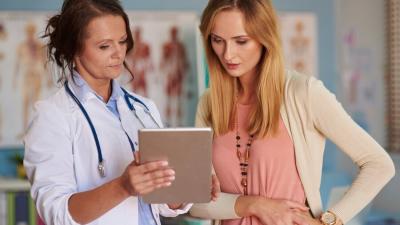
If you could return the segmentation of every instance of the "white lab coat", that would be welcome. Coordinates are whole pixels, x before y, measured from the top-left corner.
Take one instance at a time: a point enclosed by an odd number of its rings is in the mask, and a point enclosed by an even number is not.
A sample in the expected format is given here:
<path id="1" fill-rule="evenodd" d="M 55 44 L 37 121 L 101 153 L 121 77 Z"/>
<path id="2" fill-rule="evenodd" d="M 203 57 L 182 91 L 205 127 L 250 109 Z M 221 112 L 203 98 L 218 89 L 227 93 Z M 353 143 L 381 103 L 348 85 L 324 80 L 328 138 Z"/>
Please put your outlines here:
<path id="1" fill-rule="evenodd" d="M 63 87 L 54 95 L 48 99 L 36 103 L 33 116 L 25 137 L 25 154 L 24 163 L 28 177 L 32 185 L 31 194 L 35 202 L 39 214 L 47 225 L 66 225 L 75 224 L 68 210 L 68 200 L 72 194 L 90 190 L 103 184 L 121 175 L 127 166 L 134 158 L 126 133 L 130 136 L 137 150 L 138 132 L 143 126 L 129 109 L 122 95 L 118 98 L 117 105 L 121 122 L 106 107 L 104 103 L 91 92 L 87 93 L 81 103 L 88 113 L 95 127 L 102 150 L 105 166 L 106 178 L 101 178 L 98 171 L 98 157 L 97 150 L 91 130 L 82 112 Z M 90 224 L 94 225 L 113 224 L 138 224 L 138 197 L 130 197 Z M 159 225 L 159 214 L 170 217 L 187 212 L 191 205 L 185 205 L 184 209 L 172 210 L 165 204 L 155 204 L 151 206 L 154 217 Z M 145 103 L 159 125 L 162 126 L 159 113 L 154 103 L 149 100 L 131 93 Z M 145 124 L 147 128 L 158 127 L 150 117 L 146 117 Z M 135 104 L 137 110 L 144 110 L 139 104 Z M 71 81 L 70 86 L 75 85 Z"/>

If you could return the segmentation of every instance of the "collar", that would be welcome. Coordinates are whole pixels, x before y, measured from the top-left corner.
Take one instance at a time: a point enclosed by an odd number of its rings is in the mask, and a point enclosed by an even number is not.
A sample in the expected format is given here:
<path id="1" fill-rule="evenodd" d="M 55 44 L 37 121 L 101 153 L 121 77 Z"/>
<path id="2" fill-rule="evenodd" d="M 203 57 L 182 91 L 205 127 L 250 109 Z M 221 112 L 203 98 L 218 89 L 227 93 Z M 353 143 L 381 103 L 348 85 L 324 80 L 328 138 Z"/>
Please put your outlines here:
<path id="1" fill-rule="evenodd" d="M 88 100 L 93 98 L 97 98 L 102 101 L 104 102 L 102 97 L 95 92 L 81 76 L 75 69 L 73 72 L 72 78 L 73 77 L 69 83 L 79 101 L 84 102 Z M 124 95 L 124 94 L 120 86 L 117 81 L 113 79 L 111 84 L 112 86 L 112 90 L 111 95 L 109 101 L 117 101 L 119 97 Z"/>

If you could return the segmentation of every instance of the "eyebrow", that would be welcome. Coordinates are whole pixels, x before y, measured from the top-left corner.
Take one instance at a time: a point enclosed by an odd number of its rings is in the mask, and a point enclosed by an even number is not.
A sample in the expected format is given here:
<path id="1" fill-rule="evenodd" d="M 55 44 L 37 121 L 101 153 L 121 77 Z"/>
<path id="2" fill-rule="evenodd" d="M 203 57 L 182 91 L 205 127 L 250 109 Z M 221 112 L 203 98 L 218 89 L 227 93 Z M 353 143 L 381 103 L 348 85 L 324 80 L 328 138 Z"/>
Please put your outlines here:
<path id="1" fill-rule="evenodd" d="M 110 42 L 111 41 L 112 42 L 114 40 L 110 39 L 103 39 L 97 42 L 97 44 L 100 44 L 106 42 Z M 128 38 L 128 36 L 129 35 L 125 34 L 118 40 L 122 40 Z"/>
<path id="2" fill-rule="evenodd" d="M 248 38 L 250 37 L 247 35 L 240 35 L 232 37 L 232 39 Z M 221 39 L 225 39 L 213 33 L 211 33 L 211 36 L 214 36 Z"/>

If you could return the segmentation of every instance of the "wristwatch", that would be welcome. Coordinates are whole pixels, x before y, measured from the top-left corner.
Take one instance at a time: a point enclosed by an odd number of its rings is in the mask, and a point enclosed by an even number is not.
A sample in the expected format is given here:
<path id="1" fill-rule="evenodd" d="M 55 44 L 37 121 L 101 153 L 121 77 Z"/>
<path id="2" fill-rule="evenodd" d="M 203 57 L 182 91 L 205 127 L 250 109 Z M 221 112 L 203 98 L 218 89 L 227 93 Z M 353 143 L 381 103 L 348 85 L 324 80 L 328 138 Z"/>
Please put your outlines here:
<path id="1" fill-rule="evenodd" d="M 325 212 L 321 215 L 320 220 L 324 225 L 335 225 L 337 221 L 337 216 L 333 213 L 329 211 Z"/>

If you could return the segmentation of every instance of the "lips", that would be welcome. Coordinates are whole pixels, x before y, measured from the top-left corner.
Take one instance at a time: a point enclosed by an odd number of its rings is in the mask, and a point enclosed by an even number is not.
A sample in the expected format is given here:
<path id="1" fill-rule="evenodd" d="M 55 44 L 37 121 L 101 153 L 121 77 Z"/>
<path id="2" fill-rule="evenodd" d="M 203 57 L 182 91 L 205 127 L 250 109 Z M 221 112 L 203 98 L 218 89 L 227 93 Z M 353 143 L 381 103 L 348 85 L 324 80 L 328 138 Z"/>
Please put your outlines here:
<path id="1" fill-rule="evenodd" d="M 115 68 L 119 68 L 123 65 L 121 64 L 115 64 L 117 65 L 112 65 L 109 67 Z"/>
<path id="2" fill-rule="evenodd" d="M 240 64 L 228 63 L 226 63 L 227 68 L 230 70 L 234 70 L 238 68 Z"/>

